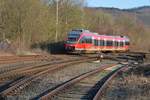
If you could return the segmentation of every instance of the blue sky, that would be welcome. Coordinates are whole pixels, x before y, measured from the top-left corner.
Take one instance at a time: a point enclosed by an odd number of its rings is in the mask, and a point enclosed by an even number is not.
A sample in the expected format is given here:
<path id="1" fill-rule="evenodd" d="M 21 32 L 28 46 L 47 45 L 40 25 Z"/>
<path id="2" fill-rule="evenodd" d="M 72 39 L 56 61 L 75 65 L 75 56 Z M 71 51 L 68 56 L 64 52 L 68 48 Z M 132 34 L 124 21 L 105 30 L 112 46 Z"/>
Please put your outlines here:
<path id="1" fill-rule="evenodd" d="M 85 0 L 87 1 L 87 5 L 90 7 L 113 7 L 117 8 L 126 9 L 135 7 L 144 6 L 145 5 L 150 6 L 150 0 Z"/>

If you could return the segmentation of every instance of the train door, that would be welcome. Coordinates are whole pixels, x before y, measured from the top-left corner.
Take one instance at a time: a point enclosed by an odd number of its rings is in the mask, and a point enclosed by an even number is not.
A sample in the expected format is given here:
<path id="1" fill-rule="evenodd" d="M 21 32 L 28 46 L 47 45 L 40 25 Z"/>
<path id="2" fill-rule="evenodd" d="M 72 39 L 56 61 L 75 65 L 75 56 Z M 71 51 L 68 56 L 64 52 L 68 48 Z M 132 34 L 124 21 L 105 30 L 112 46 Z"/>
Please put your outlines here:
<path id="1" fill-rule="evenodd" d="M 103 50 L 105 51 L 107 47 L 106 48 L 107 41 L 108 40 L 104 39 L 104 43 Z"/>
<path id="2" fill-rule="evenodd" d="M 80 50 L 89 50 L 91 48 L 92 44 L 92 36 L 86 36 L 82 37 L 79 41 L 78 47 L 82 49 Z"/>
<path id="3" fill-rule="evenodd" d="M 112 48 L 114 52 L 115 48 L 115 40 L 113 38 L 113 48 Z"/>
<path id="4" fill-rule="evenodd" d="M 104 49 L 105 43 L 104 39 L 101 39 L 100 42 L 100 47 L 101 51 Z"/>
<path id="5" fill-rule="evenodd" d="M 94 39 L 96 38 L 92 37 L 92 43 L 94 47 Z"/>
<path id="6" fill-rule="evenodd" d="M 123 40 L 123 49 L 125 50 L 126 49 L 125 46 L 125 40 Z"/>
<path id="7" fill-rule="evenodd" d="M 115 41 L 115 50 L 117 51 L 119 47 L 119 43 L 116 39 Z"/>
<path id="8" fill-rule="evenodd" d="M 100 37 L 98 37 L 98 52 L 101 52 L 100 43 Z"/>
<path id="9" fill-rule="evenodd" d="M 86 50 L 90 50 L 92 46 L 92 36 L 87 36 L 86 35 L 85 40 L 84 46 Z"/>
<path id="10" fill-rule="evenodd" d="M 123 41 L 120 41 L 120 50 L 123 50 L 124 49 L 124 45 Z"/>
<path id="11" fill-rule="evenodd" d="M 128 50 L 129 50 L 129 44 L 130 46 L 129 41 L 125 41 L 125 49 Z"/>
<path id="12" fill-rule="evenodd" d="M 85 42 L 84 35 L 79 41 L 77 45 L 76 44 L 76 48 L 78 48 L 80 50 L 84 50 L 85 47 L 84 46 Z"/>
<path id="13" fill-rule="evenodd" d="M 120 50 L 121 49 L 120 46 L 120 39 L 118 42 L 118 48 L 116 49 Z"/>
<path id="14" fill-rule="evenodd" d="M 113 41 L 111 40 L 107 40 L 106 43 L 106 49 L 107 51 L 111 51 L 113 48 Z"/>

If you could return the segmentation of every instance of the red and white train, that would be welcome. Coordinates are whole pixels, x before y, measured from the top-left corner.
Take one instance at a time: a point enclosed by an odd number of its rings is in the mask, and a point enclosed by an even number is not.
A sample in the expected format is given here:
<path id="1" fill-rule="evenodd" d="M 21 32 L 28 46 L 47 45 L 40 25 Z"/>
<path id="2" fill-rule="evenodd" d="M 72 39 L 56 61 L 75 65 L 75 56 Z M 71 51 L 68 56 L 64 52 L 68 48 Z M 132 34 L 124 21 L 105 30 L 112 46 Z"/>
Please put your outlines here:
<path id="1" fill-rule="evenodd" d="M 65 45 L 65 50 L 68 52 L 75 52 L 73 51 L 81 52 L 85 52 L 89 51 L 96 52 L 124 52 L 129 50 L 129 42 L 130 42 L 128 37 L 124 36 L 118 36 L 102 35 L 97 34 L 99 33 L 94 33 L 87 30 L 81 29 L 75 29 L 68 33 L 68 35 Z"/>

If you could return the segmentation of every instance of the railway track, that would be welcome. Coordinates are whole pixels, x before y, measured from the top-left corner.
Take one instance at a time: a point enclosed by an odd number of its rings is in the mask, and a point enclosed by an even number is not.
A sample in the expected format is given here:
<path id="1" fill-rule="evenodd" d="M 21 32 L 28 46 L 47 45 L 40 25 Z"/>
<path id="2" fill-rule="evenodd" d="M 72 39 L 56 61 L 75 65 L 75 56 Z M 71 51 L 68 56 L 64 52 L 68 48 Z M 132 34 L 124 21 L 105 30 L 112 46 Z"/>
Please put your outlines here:
<path id="1" fill-rule="evenodd" d="M 72 61 L 79 60 L 79 58 L 75 58 L 72 60 L 68 60 L 69 58 L 68 59 L 55 61 L 56 60 L 52 61 L 48 60 L 45 61 L 45 60 L 37 62 L 34 61 L 33 63 L 28 65 L 24 63 L 22 64 L 24 65 L 20 65 L 13 67 L 9 65 L 8 67 L 4 67 L 0 68 L 0 81 L 5 81 L 10 80 L 14 78 L 21 77 L 26 75 L 28 76 L 36 73 L 49 68 L 49 67 L 53 65 L 54 66 L 58 64 L 65 63 L 69 61 Z M 81 57 L 84 58 L 86 57 Z"/>
<path id="2" fill-rule="evenodd" d="M 8 74 L 8 76 L 10 76 L 9 73 L 14 72 L 12 73 L 17 73 L 12 71 L 13 70 L 20 71 L 20 69 L 25 70 L 34 65 L 36 67 L 44 65 L 49 64 L 49 62 L 53 62 L 57 63 L 58 62 L 59 64 L 59 60 L 61 62 L 76 58 L 80 58 L 77 56 L 70 56 L 72 57 L 62 55 L 60 58 L 59 56 L 57 57 L 58 56 L 48 57 L 48 56 L 46 57 L 38 55 L 33 55 L 29 56 L 20 56 L 22 57 L 16 56 L 8 56 L 10 57 L 6 56 L 0 57 L 0 77 L 1 75 L 4 79 L 3 74 L 4 73 Z M 6 65 L 5 62 L 5 61 L 7 61 Z M 22 68 L 25 67 L 27 68 Z M 4 63 L 3 61 L 4 59 Z M 13 59 L 13 63 L 12 61 Z"/>
<path id="3" fill-rule="evenodd" d="M 33 61 L 34 60 L 35 61 L 46 60 L 50 58 L 48 56 L 36 55 L 28 55 L 26 56 L 4 56 L 0 57 L 0 64 L 9 64 L 18 62 L 22 62 Z"/>
<path id="4" fill-rule="evenodd" d="M 0 66 L 0 74 L 6 73 L 13 70 L 19 69 L 25 67 L 31 66 L 35 65 L 33 66 L 40 64 L 48 62 L 46 61 L 32 61 L 28 62 L 17 62 L 13 64 L 3 65 Z"/>
<path id="5" fill-rule="evenodd" d="M 41 77 L 49 73 L 49 72 L 53 72 L 54 70 L 58 70 L 60 69 L 68 66 L 74 64 L 88 61 L 95 60 L 95 58 L 84 58 L 80 59 L 71 60 L 64 62 L 63 60 L 63 63 L 55 64 L 50 65 L 43 67 L 43 70 L 42 67 L 37 68 L 39 69 L 35 69 L 37 71 L 38 70 L 38 72 L 32 75 L 27 77 L 23 77 L 17 80 L 12 82 L 13 83 L 10 83 L 6 86 L 4 86 L 9 88 L 4 88 L 4 90 L 1 90 L 1 96 L 11 95 L 15 94 L 23 89 L 38 78 L 39 77 Z M 31 73 L 33 71 L 32 69 Z"/>
<path id="6" fill-rule="evenodd" d="M 55 99 L 58 100 L 70 100 L 70 99 L 72 100 L 83 99 L 87 98 L 87 100 L 91 100 L 91 98 L 85 96 L 89 96 L 88 92 L 90 91 L 91 94 L 90 88 L 91 89 L 95 84 L 99 83 L 100 77 L 102 78 L 104 76 L 111 72 L 110 68 L 116 69 L 121 68 L 119 64 L 118 66 L 116 65 L 108 65 L 110 66 L 106 66 L 100 67 L 91 71 L 85 73 L 73 78 L 70 80 L 63 83 L 62 84 L 55 87 L 51 89 L 44 92 L 38 96 L 34 98 L 31 99 L 34 100 L 38 100 L 36 99 L 45 100 Z M 97 88 L 93 89 L 91 90 L 96 91 Z M 61 92 L 66 92 L 64 93 Z M 63 95 L 60 94 L 62 93 Z M 97 85 L 95 86 L 97 87 Z M 64 95 L 65 93 L 65 97 Z M 71 95 L 73 96 L 70 96 Z"/>
<path id="7" fill-rule="evenodd" d="M 0 74 L 0 80 L 3 81 L 18 77 L 26 75 L 30 75 L 38 72 L 50 67 L 50 65 L 58 65 L 56 64 L 61 63 L 65 61 L 61 61 L 59 62 L 47 62 L 41 63 L 34 65 L 36 64 L 24 67 L 16 68 L 13 70 L 6 72 Z"/>
<path id="8" fill-rule="evenodd" d="M 40 64 L 32 66 L 17 68 L 19 69 L 11 70 L 11 71 L 0 74 L 0 80 L 3 81 L 9 80 L 15 78 L 25 76 L 29 76 L 34 74 L 48 69 L 52 67 L 54 67 L 60 64 L 63 64 L 64 65 L 68 63 L 69 62 L 71 62 L 76 61 L 81 62 L 77 60 L 83 60 L 81 59 L 75 59 L 73 60 L 68 60 L 70 61 L 66 60 L 53 62 L 47 62 Z"/>
<path id="9" fill-rule="evenodd" d="M 110 69 L 108 68 L 112 66 L 104 66 L 106 67 L 96 69 L 85 73 L 74 78 L 64 83 L 47 91 L 46 91 L 34 98 L 32 99 L 44 99 L 42 100 L 56 99 L 60 98 L 63 99 L 67 97 L 61 94 L 62 93 L 57 93 L 59 89 L 59 91 L 65 90 L 66 91 L 68 92 L 65 93 L 72 92 L 68 94 L 75 95 L 72 97 L 67 98 L 68 99 L 74 99 L 85 98 L 89 100 L 89 98 L 91 99 L 91 98 L 95 100 L 99 100 L 100 97 L 103 91 L 107 85 L 117 74 L 119 72 L 126 68 L 122 67 L 116 67 L 116 69 L 112 71 L 113 70 L 104 70 L 106 69 Z M 81 59 L 67 60 L 59 61 L 54 63 L 52 62 L 45 62 L 42 64 L 41 64 L 34 66 L 29 66 L 21 68 L 17 68 L 9 71 L 7 73 L 7 71 L 0 73 L 0 80 L 3 81 L 12 80 L 7 83 L 1 86 L 0 92 L 0 96 L 5 97 L 9 95 L 16 95 L 22 90 L 38 79 L 40 77 L 42 77 L 48 74 L 49 73 L 54 73 L 52 72 L 66 67 L 71 65 L 88 61 L 94 60 L 97 58 L 95 57 L 89 57 L 85 56 L 80 58 L 83 58 Z M 122 59 L 124 59 L 129 62 L 129 60 L 135 61 L 142 60 L 137 58 L 142 56 L 130 55 L 123 55 L 115 56 L 115 57 L 107 55 L 106 58 L 107 59 L 114 59 L 119 62 L 123 60 L 119 60 Z M 77 91 L 74 92 L 74 90 L 77 87 L 81 89 L 78 91 L 82 91 L 82 94 L 77 93 Z M 69 87 L 73 87 L 73 90 L 71 90 L 67 91 L 68 89 L 63 89 L 67 87 L 65 86 Z M 88 81 L 84 81 L 84 80 L 88 80 L 95 79 L 95 76 L 97 80 L 93 80 L 92 84 Z M 101 83 L 100 88 L 97 88 L 97 82 L 98 84 L 100 80 Z M 88 97 L 87 93 L 95 93 L 90 97 Z M 93 88 L 96 83 L 96 91 L 94 87 L 94 91 L 95 92 L 91 92 L 93 89 L 90 88 Z M 83 85 L 88 85 L 88 88 L 86 89 L 85 90 L 85 86 L 80 86 Z M 74 82 L 68 83 L 67 82 L 72 81 Z M 79 78 L 80 76 L 81 78 L 81 79 Z M 13 79 L 13 80 L 10 79 L 14 78 Z M 53 89 L 57 88 L 56 89 L 56 90 Z M 125 65 L 120 65 L 123 66 Z M 74 85 L 76 86 L 71 86 Z M 105 82 L 106 80 L 106 84 Z M 97 95 L 96 93 L 97 91 Z M 52 96 L 51 94 L 52 92 Z"/>
<path id="10" fill-rule="evenodd" d="M 108 85 L 113 79 L 116 75 L 117 76 L 118 73 L 124 71 L 128 69 L 128 65 L 125 66 L 127 67 L 123 67 L 119 68 L 112 72 L 102 79 L 102 83 L 101 86 L 93 98 L 93 100 L 99 100 L 103 97 L 101 97 L 103 93 Z"/>
<path id="11" fill-rule="evenodd" d="M 81 75 L 70 80 L 52 89 L 48 90 L 34 98 L 31 100 L 38 100 L 36 99 L 45 100 L 52 100 L 50 99 L 57 100 L 76 100 L 80 99 L 89 100 L 100 100 L 102 93 L 108 84 L 118 73 L 128 69 L 128 66 L 131 64 L 127 64 L 125 65 L 121 65 L 123 66 L 119 67 L 112 71 L 108 71 L 104 70 L 110 67 L 107 66 L 103 68 L 99 68 L 95 70 L 89 72 Z M 133 61 L 127 62 L 133 64 L 136 62 L 140 62 L 138 61 L 141 60 L 141 58 L 139 59 L 137 58 L 142 56 L 130 56 L 130 54 L 128 58 L 128 56 L 123 57 L 123 59 L 127 59 L 127 61 L 131 60 Z M 101 78 L 99 77 L 97 81 L 93 80 L 96 77 L 91 77 L 92 74 L 97 74 L 95 73 L 100 72 L 102 73 Z M 106 76 L 102 77 L 103 75 L 103 71 L 104 73 L 108 72 Z M 85 83 L 84 79 L 88 80 Z M 82 87 L 81 84 L 84 84 Z M 92 81 L 92 83 L 88 81 Z M 88 87 L 85 86 L 88 85 Z"/>

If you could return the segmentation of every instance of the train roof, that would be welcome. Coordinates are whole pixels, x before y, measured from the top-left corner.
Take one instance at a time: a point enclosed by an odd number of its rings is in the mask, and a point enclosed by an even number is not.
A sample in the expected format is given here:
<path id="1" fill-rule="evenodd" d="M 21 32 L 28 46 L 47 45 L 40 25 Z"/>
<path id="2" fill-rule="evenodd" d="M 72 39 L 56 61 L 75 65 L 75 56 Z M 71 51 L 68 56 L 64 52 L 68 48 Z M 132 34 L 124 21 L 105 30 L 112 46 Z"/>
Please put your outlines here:
<path id="1" fill-rule="evenodd" d="M 91 32 L 89 30 L 83 29 L 72 29 L 72 31 L 84 32 Z"/>
<path id="2" fill-rule="evenodd" d="M 107 35 L 105 34 L 101 35 L 97 33 L 91 33 L 93 32 L 88 33 L 84 32 L 81 34 L 89 36 L 93 36 L 95 38 L 100 38 L 98 37 L 110 40 L 114 39 L 117 40 L 124 40 L 129 41 L 129 38 L 126 36 L 121 36 L 111 35 Z"/>
<path id="3" fill-rule="evenodd" d="M 121 36 L 113 35 L 109 35 L 103 34 L 103 35 L 93 32 L 88 31 L 90 30 L 82 29 L 72 29 L 72 31 L 68 33 L 73 35 L 74 34 L 82 35 L 93 36 L 95 38 L 100 38 L 98 37 L 110 40 L 114 39 L 117 40 L 122 40 L 129 41 L 129 38 L 126 36 Z"/>

